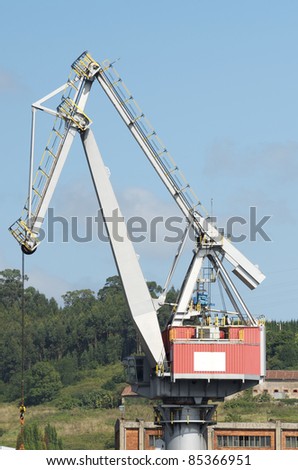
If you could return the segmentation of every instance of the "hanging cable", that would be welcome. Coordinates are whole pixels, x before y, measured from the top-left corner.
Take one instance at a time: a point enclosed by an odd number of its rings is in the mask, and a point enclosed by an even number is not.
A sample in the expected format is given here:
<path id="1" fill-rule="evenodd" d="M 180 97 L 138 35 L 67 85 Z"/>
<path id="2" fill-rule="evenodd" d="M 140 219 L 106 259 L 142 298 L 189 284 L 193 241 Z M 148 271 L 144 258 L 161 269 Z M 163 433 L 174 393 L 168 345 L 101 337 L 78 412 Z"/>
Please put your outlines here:
<path id="1" fill-rule="evenodd" d="M 19 410 L 20 415 L 21 435 L 20 441 L 19 450 L 25 450 L 24 443 L 24 431 L 25 415 L 26 409 L 24 401 L 24 369 L 25 337 L 25 260 L 24 262 L 25 256 L 22 250 L 22 262 L 21 285 L 21 392 L 21 398 Z"/>

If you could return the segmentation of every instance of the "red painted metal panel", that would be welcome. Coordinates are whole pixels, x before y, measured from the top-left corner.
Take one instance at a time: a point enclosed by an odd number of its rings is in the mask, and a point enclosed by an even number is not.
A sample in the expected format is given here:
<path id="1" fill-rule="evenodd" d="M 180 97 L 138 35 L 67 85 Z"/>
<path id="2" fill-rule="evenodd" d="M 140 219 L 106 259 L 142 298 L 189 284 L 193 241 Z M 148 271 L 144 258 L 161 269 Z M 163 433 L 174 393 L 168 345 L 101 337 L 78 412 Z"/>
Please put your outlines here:
<path id="1" fill-rule="evenodd" d="M 207 339 L 202 340 L 196 339 L 196 328 L 191 326 L 184 327 L 171 327 L 163 333 L 165 347 L 168 354 L 168 358 L 171 362 L 171 368 L 174 375 L 189 375 L 198 377 L 202 374 L 211 376 L 220 374 L 224 378 L 225 374 L 230 375 L 252 375 L 256 376 L 260 375 L 261 369 L 260 332 L 259 327 L 234 326 L 221 329 L 225 333 L 225 340 L 221 339 L 212 341 Z M 194 361 L 195 353 L 210 353 L 209 359 L 219 359 L 219 369 L 221 370 L 216 371 L 216 361 L 210 361 L 214 370 L 206 370 L 207 365 L 202 366 L 202 371 L 196 370 Z M 212 353 L 225 353 L 225 370 L 223 370 L 222 361 L 223 357 L 222 354 L 212 356 Z M 199 370 L 199 362 L 204 356 L 196 355 L 196 365 Z"/>
<path id="2" fill-rule="evenodd" d="M 229 339 L 233 340 L 243 340 L 250 343 L 259 342 L 260 334 L 259 327 L 234 326 L 230 327 L 219 327 L 219 331 L 228 333 Z M 167 335 L 170 341 L 177 339 L 196 339 L 196 327 L 185 326 L 187 327 L 171 327 L 163 333 Z M 200 327 L 199 332 L 200 334 Z"/>
<path id="3" fill-rule="evenodd" d="M 229 328 L 229 339 L 237 339 L 238 341 L 239 337 L 239 333 L 241 329 L 242 328 L 237 327 L 233 327 L 235 326 Z"/>
<path id="4" fill-rule="evenodd" d="M 196 334 L 196 328 L 187 326 L 185 327 L 181 326 L 183 327 L 176 327 L 170 328 L 169 333 L 169 338 L 172 339 L 188 339 L 195 338 Z"/>
<path id="5" fill-rule="evenodd" d="M 211 377 L 214 374 L 233 374 L 256 375 L 260 375 L 260 345 L 255 342 L 251 344 L 244 342 L 235 343 L 221 342 L 220 341 L 213 343 L 205 343 L 201 342 L 191 343 L 172 343 L 172 370 L 174 374 L 200 374 L 200 371 L 194 371 L 194 356 L 195 352 L 224 352 L 226 356 L 226 371 L 206 371 L 203 366 L 204 374 L 209 373 Z M 252 335 L 252 339 L 254 340 L 255 335 Z"/>
<path id="6" fill-rule="evenodd" d="M 244 328 L 244 341 L 252 344 L 257 343 L 259 343 L 260 339 L 260 329 L 257 327 L 246 327 L 248 328 Z"/>

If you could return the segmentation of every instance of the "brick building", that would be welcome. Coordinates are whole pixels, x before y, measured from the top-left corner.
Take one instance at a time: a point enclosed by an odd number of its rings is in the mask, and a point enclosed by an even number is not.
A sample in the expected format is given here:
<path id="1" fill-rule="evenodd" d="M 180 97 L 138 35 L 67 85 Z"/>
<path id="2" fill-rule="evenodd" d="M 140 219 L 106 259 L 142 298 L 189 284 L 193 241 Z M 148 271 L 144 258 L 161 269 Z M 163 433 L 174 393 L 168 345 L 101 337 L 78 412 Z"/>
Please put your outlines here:
<path id="1" fill-rule="evenodd" d="M 234 450 L 246 448 L 246 450 L 298 450 L 298 423 L 284 423 L 276 420 L 276 422 L 256 423 L 219 423 L 213 426 L 208 429 L 208 448 L 211 450 L 229 449 Z"/>
<path id="2" fill-rule="evenodd" d="M 240 450 L 244 448 L 247 450 L 298 450 L 298 423 L 284 423 L 276 420 L 276 422 L 258 423 L 219 423 L 208 428 L 208 450 Z M 129 421 L 122 418 L 117 420 L 115 427 L 115 450 L 154 450 L 162 438 L 162 428 L 151 422 L 146 422 L 142 420 Z"/>
<path id="3" fill-rule="evenodd" d="M 271 396 L 276 399 L 281 399 L 285 398 L 298 399 L 298 370 L 266 370 L 266 378 L 264 382 L 253 387 L 253 394 L 256 395 L 265 392 Z"/>
<path id="4" fill-rule="evenodd" d="M 154 450 L 157 444 L 157 440 L 162 437 L 162 428 L 151 422 L 147 422 L 138 418 L 136 421 L 127 421 L 121 418 L 116 421 L 115 428 L 115 450 Z"/>

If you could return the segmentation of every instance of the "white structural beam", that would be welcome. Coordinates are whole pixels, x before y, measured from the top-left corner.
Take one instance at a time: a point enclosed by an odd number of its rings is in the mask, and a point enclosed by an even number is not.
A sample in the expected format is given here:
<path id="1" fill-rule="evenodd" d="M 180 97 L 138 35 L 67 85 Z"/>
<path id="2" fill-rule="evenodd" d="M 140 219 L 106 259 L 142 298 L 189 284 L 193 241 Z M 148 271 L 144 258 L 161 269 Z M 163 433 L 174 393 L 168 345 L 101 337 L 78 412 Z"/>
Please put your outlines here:
<path id="1" fill-rule="evenodd" d="M 183 312 L 187 312 L 188 308 L 193 292 L 195 285 L 197 281 L 200 276 L 200 272 L 202 267 L 205 255 L 205 250 L 199 250 L 194 256 L 191 263 L 183 284 L 181 291 L 177 308 L 177 313 Z M 171 323 L 174 325 L 174 321 Z"/>
<path id="2" fill-rule="evenodd" d="M 162 338 L 155 308 L 154 308 L 152 299 L 142 272 L 132 243 L 128 237 L 126 225 L 120 211 L 118 203 L 99 150 L 92 132 L 89 128 L 81 136 L 87 160 L 105 225 L 107 230 L 114 257 L 123 285 L 125 293 L 131 313 L 132 318 L 136 326 L 141 338 L 142 347 L 152 367 L 164 360 L 165 354 Z M 114 230 L 117 221 L 117 231 Z"/>
<path id="3" fill-rule="evenodd" d="M 66 122 L 65 126 L 68 126 L 61 148 L 59 155 L 57 157 L 57 162 L 55 165 L 55 167 L 50 179 L 49 179 L 47 187 L 37 213 L 36 218 L 32 227 L 30 227 L 33 233 L 38 232 L 42 224 L 51 199 L 53 195 L 62 170 L 68 155 L 70 149 L 77 132 L 77 127 L 73 126 L 68 122 Z M 79 109 L 83 111 L 86 105 L 92 85 L 92 81 L 84 80 L 82 83 L 82 88 L 80 91 L 80 96 L 78 97 L 77 106 Z M 58 91 L 56 89 L 55 93 Z"/>

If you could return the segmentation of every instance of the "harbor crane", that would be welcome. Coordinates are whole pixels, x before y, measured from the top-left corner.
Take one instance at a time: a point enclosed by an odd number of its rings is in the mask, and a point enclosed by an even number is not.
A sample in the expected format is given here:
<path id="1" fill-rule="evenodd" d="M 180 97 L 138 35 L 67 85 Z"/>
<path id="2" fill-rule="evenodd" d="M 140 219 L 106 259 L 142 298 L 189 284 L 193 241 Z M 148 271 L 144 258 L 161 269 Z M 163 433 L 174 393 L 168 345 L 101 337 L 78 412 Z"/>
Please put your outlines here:
<path id="1" fill-rule="evenodd" d="M 32 105 L 29 193 L 22 216 L 8 228 L 26 255 L 34 253 L 40 242 L 39 233 L 62 170 L 76 135 L 80 137 L 111 246 L 118 272 L 121 278 L 130 313 L 141 343 L 142 354 L 124 359 L 128 380 L 139 395 L 158 400 L 161 404 L 155 407 L 155 420 L 163 429 L 163 441 L 166 449 L 207 449 L 207 427 L 214 422 L 215 402 L 258 383 L 265 378 L 265 326 L 254 318 L 239 292 L 227 267 L 250 289 L 254 289 L 266 278 L 260 269 L 245 257 L 217 228 L 208 215 L 183 174 L 110 61 L 97 62 L 88 52 L 84 52 L 73 62 L 67 82 Z M 94 82 L 98 82 L 183 214 L 185 218 L 185 230 L 161 294 L 156 300 L 151 297 L 124 220 L 118 227 L 118 237 L 113 237 L 112 215 L 116 209 L 120 220 L 122 215 L 106 168 L 92 130 L 92 121 L 84 111 Z M 186 248 L 190 229 L 195 234 L 188 268 L 166 327 L 161 331 L 158 319 L 158 311 L 164 304 L 173 275 Z M 54 123 L 39 165 L 34 173 L 36 114 L 39 110 L 53 116 Z M 214 309 L 209 297 L 207 285 L 211 282 L 217 282 L 229 301 L 231 309 Z M 56 109 L 46 107 L 47 101 L 58 98 Z"/>

